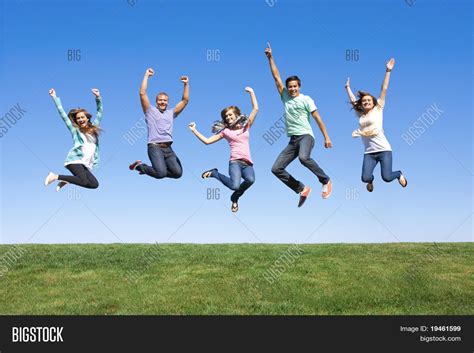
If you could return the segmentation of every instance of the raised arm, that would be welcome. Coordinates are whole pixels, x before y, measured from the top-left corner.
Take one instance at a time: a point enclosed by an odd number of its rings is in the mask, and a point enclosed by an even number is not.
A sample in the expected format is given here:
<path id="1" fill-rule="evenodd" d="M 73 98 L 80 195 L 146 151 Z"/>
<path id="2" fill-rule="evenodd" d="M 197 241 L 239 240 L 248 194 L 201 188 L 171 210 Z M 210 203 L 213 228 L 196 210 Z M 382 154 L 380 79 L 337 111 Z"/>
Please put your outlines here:
<path id="1" fill-rule="evenodd" d="M 271 71 L 273 77 L 279 93 L 281 97 L 281 95 L 284 89 L 284 85 L 283 84 L 277 67 L 273 58 L 272 51 L 270 44 L 271 43 L 267 43 L 267 47 L 265 50 L 265 54 L 268 58 Z"/>
<path id="2" fill-rule="evenodd" d="M 101 97 L 100 92 L 99 90 L 94 88 L 94 89 L 91 90 L 95 97 L 96 103 L 97 108 L 96 117 L 93 123 L 93 125 L 99 126 L 102 119 L 103 111 L 102 101 Z"/>
<path id="3" fill-rule="evenodd" d="M 348 77 L 346 82 L 345 87 L 346 91 L 351 102 L 351 103 L 355 103 L 356 102 L 356 98 L 352 91 L 350 87 L 350 77 Z"/>
<path id="4" fill-rule="evenodd" d="M 381 90 L 381 92 L 380 96 L 377 103 L 383 107 L 385 103 L 385 99 L 387 90 L 389 85 L 390 75 L 395 63 L 395 60 L 396 59 L 392 58 L 387 62 L 386 67 L 386 71 L 384 79 Z"/>
<path id="5" fill-rule="evenodd" d="M 177 116 L 182 112 L 188 103 L 189 101 L 189 78 L 186 76 L 181 76 L 180 81 L 184 83 L 183 89 L 183 93 L 181 101 L 175 106 L 174 111 L 174 115 Z"/>
<path id="6" fill-rule="evenodd" d="M 199 132 L 196 128 L 196 124 L 193 122 L 192 122 L 188 125 L 190 129 L 194 134 L 195 136 L 205 144 L 208 145 L 216 142 L 223 138 L 222 137 L 220 134 L 212 135 L 211 137 L 207 138 Z"/>
<path id="7" fill-rule="evenodd" d="M 332 147 L 332 143 L 327 132 L 325 125 L 320 116 L 318 110 L 314 110 L 311 114 L 315 120 L 324 138 L 325 142 L 324 144 L 325 148 L 330 148 Z"/>
<path id="8" fill-rule="evenodd" d="M 147 88 L 149 76 L 150 77 L 154 75 L 154 70 L 150 68 L 148 68 L 145 73 L 144 78 L 143 78 L 139 93 L 140 95 L 140 100 L 143 112 L 146 113 L 146 112 L 150 106 L 150 102 L 147 95 Z"/>
<path id="9" fill-rule="evenodd" d="M 250 95 L 252 106 L 252 110 L 249 117 L 248 126 L 251 127 L 257 114 L 259 109 L 258 104 L 254 90 L 250 87 L 246 87 L 245 89 Z"/>
<path id="10" fill-rule="evenodd" d="M 69 130 L 72 132 L 74 128 L 71 121 L 66 113 L 63 108 L 61 102 L 60 98 L 56 96 L 56 92 L 55 92 L 54 88 L 53 88 L 49 90 L 50 97 L 51 96 L 52 97 L 57 109 L 59 114 Z"/>

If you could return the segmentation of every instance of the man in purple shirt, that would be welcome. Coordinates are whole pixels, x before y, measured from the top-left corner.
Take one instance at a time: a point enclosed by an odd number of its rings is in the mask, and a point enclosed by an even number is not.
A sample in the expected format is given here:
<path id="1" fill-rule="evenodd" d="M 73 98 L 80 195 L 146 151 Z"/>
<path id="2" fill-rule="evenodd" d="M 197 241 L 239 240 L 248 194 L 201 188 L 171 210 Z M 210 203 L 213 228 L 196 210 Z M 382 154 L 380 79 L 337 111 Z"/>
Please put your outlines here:
<path id="1" fill-rule="evenodd" d="M 150 166 L 139 160 L 136 161 L 129 166 L 129 170 L 136 170 L 141 174 L 146 174 L 155 178 L 160 179 L 167 177 L 176 179 L 182 177 L 182 167 L 178 158 L 170 146 L 173 142 L 172 133 L 174 119 L 182 112 L 188 103 L 189 99 L 189 93 L 188 76 L 183 76 L 179 79 L 184 83 L 182 99 L 173 109 L 168 109 L 168 102 L 169 98 L 167 94 L 163 92 L 158 93 L 156 100 L 156 107 L 151 105 L 146 92 L 149 77 L 154 75 L 154 70 L 150 68 L 146 70 L 140 89 L 140 99 L 146 122 L 148 129 L 148 155 L 152 165 Z"/>

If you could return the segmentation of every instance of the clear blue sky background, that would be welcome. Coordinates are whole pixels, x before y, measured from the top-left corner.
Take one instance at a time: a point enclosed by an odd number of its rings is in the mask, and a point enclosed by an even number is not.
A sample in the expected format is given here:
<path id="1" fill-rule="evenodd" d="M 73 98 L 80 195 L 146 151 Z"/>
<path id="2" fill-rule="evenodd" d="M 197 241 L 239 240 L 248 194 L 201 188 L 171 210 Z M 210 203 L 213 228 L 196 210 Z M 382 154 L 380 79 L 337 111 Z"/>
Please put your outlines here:
<path id="1" fill-rule="evenodd" d="M 2 243 L 165 242 L 305 242 L 415 242 L 472 241 L 472 72 L 472 5 L 470 1 L 417 1 L 410 7 L 404 0 L 384 1 L 156 1 L 138 0 L 133 7 L 126 0 L 94 1 L 1 1 L 1 116 L 17 103 L 28 112 L 1 139 L 1 239 Z M 288 141 L 285 135 L 270 146 L 262 136 L 284 112 L 263 53 L 267 41 L 271 42 L 277 64 L 283 77 L 296 74 L 302 78 L 302 92 L 314 98 L 335 147 L 326 150 L 316 124 L 312 123 L 317 141 L 312 155 L 334 180 L 333 196 L 328 200 L 321 200 L 318 180 L 296 160 L 288 170 L 315 190 L 302 209 L 296 208 L 297 196 L 269 172 L 273 162 Z M 145 134 L 131 146 L 123 136 L 143 117 L 137 92 L 146 67 L 153 67 L 157 73 L 149 82 L 149 97 L 162 90 L 169 92 L 171 106 L 177 103 L 182 93 L 179 75 L 190 75 L 191 97 L 188 107 L 174 123 L 174 147 L 185 169 L 181 180 L 157 180 L 128 171 L 128 164 L 137 159 L 147 160 Z M 250 136 L 257 181 L 240 202 L 240 210 L 235 216 L 230 212 L 229 191 L 215 180 L 200 180 L 201 171 L 214 167 L 227 171 L 229 148 L 225 140 L 206 147 L 192 135 L 186 124 L 195 120 L 200 130 L 210 136 L 211 121 L 218 119 L 221 109 L 233 103 L 249 114 L 250 102 L 244 86 L 254 87 L 261 108 Z M 397 182 L 383 183 L 377 166 L 374 192 L 369 195 L 360 179 L 363 151 L 362 141 L 350 137 L 358 122 L 348 105 L 343 83 L 351 75 L 353 89 L 364 89 L 378 95 L 387 59 L 397 58 L 385 106 L 385 132 L 394 150 L 394 168 L 403 170 L 410 184 L 403 190 Z M 67 173 L 63 163 L 72 141 L 47 92 L 53 86 L 67 110 L 81 105 L 93 113 L 95 106 L 90 89 L 97 86 L 102 92 L 104 108 L 101 166 L 95 173 L 101 185 L 97 191 L 68 186 L 59 193 L 42 185 L 48 171 Z M 402 135 L 434 103 L 445 112 L 410 146 L 403 140 Z M 220 188 L 220 200 L 207 200 L 207 188 Z M 81 50 L 81 61 L 68 61 L 67 50 Z M 346 61 L 346 50 L 358 50 L 359 61 Z M 219 50 L 218 60 L 209 60 L 208 51 Z"/>

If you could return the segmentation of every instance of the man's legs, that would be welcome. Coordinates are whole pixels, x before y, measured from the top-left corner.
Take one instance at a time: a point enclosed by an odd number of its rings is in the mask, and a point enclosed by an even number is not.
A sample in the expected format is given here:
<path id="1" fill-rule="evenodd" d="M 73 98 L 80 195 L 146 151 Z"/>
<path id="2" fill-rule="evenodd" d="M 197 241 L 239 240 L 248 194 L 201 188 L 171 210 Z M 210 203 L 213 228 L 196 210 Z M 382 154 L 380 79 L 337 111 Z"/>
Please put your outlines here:
<path id="1" fill-rule="evenodd" d="M 275 161 L 273 165 L 271 170 L 273 174 L 295 192 L 298 193 L 302 191 L 304 187 L 302 183 L 293 178 L 285 169 L 290 163 L 298 157 L 298 149 L 296 145 L 294 140 L 294 136 L 292 136 L 289 143 L 285 149 L 281 152 Z"/>
<path id="2" fill-rule="evenodd" d="M 135 169 L 142 173 L 158 179 L 161 179 L 167 176 L 167 166 L 165 161 L 165 157 L 161 147 L 154 145 L 148 145 L 148 155 L 152 165 L 151 167 L 145 164 L 139 164 Z"/>
<path id="3" fill-rule="evenodd" d="M 311 157 L 311 152 L 314 146 L 314 139 L 311 135 L 307 134 L 308 135 L 302 135 L 299 139 L 297 145 L 299 145 L 299 153 L 298 155 L 300 162 L 314 174 L 317 176 L 320 183 L 324 185 L 328 183 L 330 179 L 314 160 Z"/>
<path id="4" fill-rule="evenodd" d="M 179 159 L 174 152 L 171 147 L 168 147 L 163 149 L 167 171 L 166 177 L 177 179 L 181 177 L 183 172 L 181 163 Z"/>

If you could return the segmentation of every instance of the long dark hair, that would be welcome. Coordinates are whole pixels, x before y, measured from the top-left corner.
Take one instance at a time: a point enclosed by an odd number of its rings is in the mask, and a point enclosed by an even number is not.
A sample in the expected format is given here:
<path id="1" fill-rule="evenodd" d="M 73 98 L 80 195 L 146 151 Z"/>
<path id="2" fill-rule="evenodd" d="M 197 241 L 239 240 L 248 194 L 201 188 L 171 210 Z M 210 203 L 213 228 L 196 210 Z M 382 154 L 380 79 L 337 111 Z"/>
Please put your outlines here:
<path id="1" fill-rule="evenodd" d="M 369 96 L 371 97 L 373 101 L 374 107 L 378 105 L 377 99 L 372 94 L 360 90 L 357 92 L 358 98 L 355 102 L 351 102 L 353 109 L 357 112 L 362 114 L 365 113 L 365 112 L 362 105 L 362 100 L 364 96 Z"/>
<path id="2" fill-rule="evenodd" d="M 92 115 L 86 110 L 82 108 L 78 108 L 74 109 L 71 109 L 68 114 L 68 116 L 71 121 L 75 127 L 79 129 L 82 133 L 87 134 L 94 135 L 97 139 L 98 137 L 102 131 L 98 126 L 92 124 L 91 121 Z M 79 112 L 80 114 L 80 111 L 84 113 L 88 119 L 88 121 L 87 126 L 83 127 L 81 127 L 77 124 L 76 117 Z"/>
<path id="3" fill-rule="evenodd" d="M 211 129 L 213 133 L 218 133 L 225 129 L 226 128 L 231 128 L 237 124 L 239 124 L 242 128 L 246 125 L 248 121 L 248 117 L 245 115 L 241 114 L 241 113 L 240 109 L 236 106 L 230 106 L 226 108 L 224 108 L 221 112 L 221 120 L 214 121 L 212 125 Z M 234 114 L 238 117 L 237 118 L 232 126 L 228 124 L 225 118 L 226 113 L 230 110 L 233 110 Z"/>

